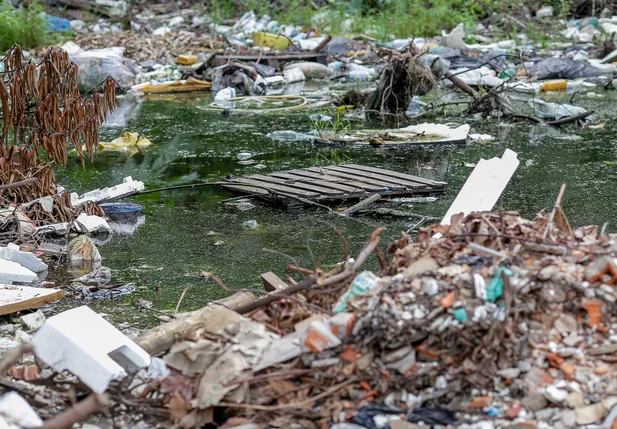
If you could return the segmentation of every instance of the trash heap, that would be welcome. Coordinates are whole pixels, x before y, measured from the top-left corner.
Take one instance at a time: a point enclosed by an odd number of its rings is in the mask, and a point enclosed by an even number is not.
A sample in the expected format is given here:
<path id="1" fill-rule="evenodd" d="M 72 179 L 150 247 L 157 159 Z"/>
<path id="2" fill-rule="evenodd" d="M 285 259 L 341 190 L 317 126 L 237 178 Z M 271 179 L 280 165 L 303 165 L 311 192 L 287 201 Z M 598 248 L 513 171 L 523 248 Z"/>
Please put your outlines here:
<path id="1" fill-rule="evenodd" d="M 207 307 L 186 318 L 164 324 L 136 341 L 152 354 L 163 352 L 162 360 L 153 357 L 148 374 L 143 370 L 117 384 L 112 383 L 107 393 L 135 411 L 158 417 L 166 415 L 180 427 L 198 427 L 212 422 L 224 428 L 417 428 L 439 426 L 474 428 L 537 428 L 612 427 L 617 413 L 617 338 L 614 334 L 617 273 L 617 236 L 600 234 L 596 226 L 571 229 L 559 207 L 549 214 L 528 221 L 515 212 L 482 212 L 453 216 L 449 225 L 437 224 L 422 230 L 416 240 L 407 235 L 389 245 L 387 257 L 378 248 L 381 227 L 354 260 L 348 257 L 331 272 L 290 267 L 309 276 L 302 282 L 278 289 L 257 300 L 247 300 L 247 291 L 237 292 L 226 304 Z M 370 257 L 380 262 L 380 272 L 358 271 Z M 222 281 L 208 272 L 202 275 L 229 291 Z"/>

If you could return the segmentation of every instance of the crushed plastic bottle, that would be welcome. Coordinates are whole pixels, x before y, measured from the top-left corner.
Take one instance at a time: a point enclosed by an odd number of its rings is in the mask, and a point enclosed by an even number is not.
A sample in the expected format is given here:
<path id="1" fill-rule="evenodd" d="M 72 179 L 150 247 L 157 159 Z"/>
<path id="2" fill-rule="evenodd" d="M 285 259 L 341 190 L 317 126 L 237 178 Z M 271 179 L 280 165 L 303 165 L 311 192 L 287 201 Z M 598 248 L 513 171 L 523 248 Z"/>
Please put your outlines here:
<path id="1" fill-rule="evenodd" d="M 258 225 L 256 220 L 250 220 L 243 222 L 243 224 L 242 225 L 247 228 L 253 229 L 257 228 Z"/>
<path id="2" fill-rule="evenodd" d="M 300 133 L 293 131 L 287 130 L 282 131 L 274 131 L 265 135 L 274 140 L 286 142 L 305 141 L 313 141 L 317 139 L 317 133 Z"/>
<path id="3" fill-rule="evenodd" d="M 412 117 L 417 116 L 423 113 L 424 111 L 422 104 L 419 97 L 417 96 L 413 96 L 412 100 L 409 105 L 405 113 L 407 117 Z"/>

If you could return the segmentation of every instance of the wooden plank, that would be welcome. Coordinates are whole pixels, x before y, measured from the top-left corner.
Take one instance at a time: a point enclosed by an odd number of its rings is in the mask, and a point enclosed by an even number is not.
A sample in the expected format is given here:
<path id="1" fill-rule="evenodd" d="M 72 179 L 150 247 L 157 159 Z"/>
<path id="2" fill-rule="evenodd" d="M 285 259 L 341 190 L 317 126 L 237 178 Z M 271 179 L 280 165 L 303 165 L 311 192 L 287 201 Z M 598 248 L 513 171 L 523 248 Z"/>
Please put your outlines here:
<path id="1" fill-rule="evenodd" d="M 286 283 L 272 272 L 269 272 L 261 274 L 261 278 L 264 285 L 265 290 L 269 292 L 279 291 L 280 290 L 289 287 L 287 283 Z"/>
<path id="2" fill-rule="evenodd" d="M 311 192 L 293 188 L 292 187 L 268 183 L 268 184 L 255 180 L 243 178 L 235 178 L 233 183 L 243 184 L 242 183 L 254 185 L 263 189 L 267 190 L 271 190 L 275 192 L 281 192 L 305 198 L 316 198 L 320 196 L 320 194 L 315 192 Z"/>
<path id="3" fill-rule="evenodd" d="M 329 175 L 350 179 L 380 187 L 380 189 L 385 190 L 385 188 L 394 189 L 406 189 L 406 187 L 398 184 L 379 180 L 366 177 L 359 175 L 338 171 L 334 168 L 330 167 L 320 167 L 323 169 L 327 170 Z"/>
<path id="4" fill-rule="evenodd" d="M 345 168 L 342 166 L 329 166 L 328 169 L 355 175 L 359 176 L 378 180 L 383 181 L 387 183 L 395 183 L 404 187 L 411 189 L 426 188 L 426 185 L 414 181 L 410 181 L 399 178 L 384 175 L 372 172 L 363 171 L 357 170 L 350 168 Z"/>
<path id="5" fill-rule="evenodd" d="M 356 170 L 373 172 L 381 174 L 388 176 L 391 176 L 425 184 L 431 186 L 443 186 L 444 183 L 416 176 L 380 168 L 359 165 L 357 164 L 343 164 L 342 167 L 346 167 L 356 169 Z"/>
<path id="6" fill-rule="evenodd" d="M 353 192 L 364 192 L 373 190 L 377 189 L 378 190 L 382 189 L 381 187 L 377 188 L 371 185 L 361 182 L 359 182 L 334 176 L 330 174 L 323 174 L 322 172 L 318 172 L 305 170 L 293 170 L 288 173 L 296 175 L 318 180 L 334 184 L 349 186 L 356 190 Z"/>
<path id="7" fill-rule="evenodd" d="M 284 179 L 273 177 L 270 175 L 260 175 L 258 174 L 249 176 L 246 178 L 265 182 L 269 184 L 281 184 L 287 186 L 312 192 L 317 192 L 322 194 L 331 195 L 340 195 L 344 193 L 339 190 L 335 190 L 327 188 L 322 187 L 308 183 L 304 183 L 300 182 L 296 179 L 291 179 L 296 181 L 293 183 L 289 183 L 290 179 Z"/>
<path id="8" fill-rule="evenodd" d="M 329 171 L 324 171 L 325 174 L 321 174 L 319 168 L 312 168 L 305 170 L 301 170 L 293 173 L 296 174 L 303 175 L 307 173 L 311 173 L 315 175 L 318 175 L 323 178 L 322 180 L 330 181 L 334 181 L 337 183 L 341 183 L 348 184 L 351 182 L 360 189 L 367 192 L 372 192 L 381 191 L 385 190 L 385 186 L 379 185 L 372 183 L 368 183 L 365 181 L 356 181 L 354 177 L 350 179 L 351 176 L 345 177 L 340 173 Z"/>
<path id="9" fill-rule="evenodd" d="M 218 183 L 219 186 L 226 189 L 235 191 L 248 194 L 258 195 L 262 196 L 263 195 L 270 195 L 270 193 L 264 189 L 252 187 L 242 186 L 225 183 Z"/>
<path id="10" fill-rule="evenodd" d="M 363 190 L 352 186 L 327 181 L 314 178 L 315 179 L 288 172 L 277 172 L 269 174 L 272 176 L 288 180 L 294 180 L 317 185 L 323 187 L 337 190 L 341 191 L 345 193 L 352 193 L 357 192 Z"/>
<path id="11" fill-rule="evenodd" d="M 63 294 L 62 290 L 56 289 L 37 288 L 33 287 L 0 284 L 0 315 L 12 314 L 20 311 L 39 307 L 51 302 L 56 301 L 62 298 Z"/>

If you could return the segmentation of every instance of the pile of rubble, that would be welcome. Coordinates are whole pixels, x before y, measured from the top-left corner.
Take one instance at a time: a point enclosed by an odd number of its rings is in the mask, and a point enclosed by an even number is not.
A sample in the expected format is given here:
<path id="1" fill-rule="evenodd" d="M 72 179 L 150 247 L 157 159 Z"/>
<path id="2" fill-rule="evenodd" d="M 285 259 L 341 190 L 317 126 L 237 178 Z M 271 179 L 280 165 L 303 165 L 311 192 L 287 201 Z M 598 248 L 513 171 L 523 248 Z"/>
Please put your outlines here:
<path id="1" fill-rule="evenodd" d="M 595 226 L 571 229 L 559 207 L 550 214 L 527 221 L 514 212 L 482 212 L 453 216 L 449 225 L 437 224 L 422 230 L 416 240 L 407 235 L 389 245 L 386 257 L 379 247 L 379 228 L 354 260 L 345 256 L 345 262 L 330 272 L 293 267 L 289 269 L 309 275 L 304 281 L 285 287 L 278 283 L 278 289 L 255 301 L 249 292 L 237 292 L 221 306 L 212 305 L 183 318 L 165 324 L 139 338 L 136 343 L 153 355 L 163 352 L 162 360 L 153 357 L 148 374 L 141 370 L 107 389 L 98 384 L 95 393 L 106 390 L 112 400 L 121 399 L 133 414 L 155 409 L 157 416 L 167 416 L 184 428 L 216 422 L 220 427 L 385 428 L 413 428 L 439 425 L 476 428 L 539 427 L 570 428 L 585 426 L 611 428 L 617 414 L 616 319 L 611 316 L 617 296 L 614 285 L 617 281 L 617 236 L 601 234 Z M 380 272 L 358 271 L 373 256 L 381 265 Z M 60 367 L 80 376 L 88 386 L 88 378 L 69 364 Z M 203 275 L 228 290 L 221 280 L 209 273 Z M 58 368 L 43 356 L 40 360 Z"/>

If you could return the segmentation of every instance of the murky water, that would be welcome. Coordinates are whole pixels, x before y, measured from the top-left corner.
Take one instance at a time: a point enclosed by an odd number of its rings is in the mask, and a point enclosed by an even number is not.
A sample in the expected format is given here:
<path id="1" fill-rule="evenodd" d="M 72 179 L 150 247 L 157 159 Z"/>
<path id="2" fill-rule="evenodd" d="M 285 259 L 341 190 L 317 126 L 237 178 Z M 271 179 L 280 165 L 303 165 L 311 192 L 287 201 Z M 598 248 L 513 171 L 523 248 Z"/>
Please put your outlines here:
<path id="1" fill-rule="evenodd" d="M 431 204 L 401 203 L 396 208 L 410 213 L 409 219 L 362 217 L 355 219 L 344 219 L 314 208 L 289 210 L 253 200 L 255 208 L 246 212 L 220 202 L 233 196 L 214 187 L 168 191 L 141 196 L 130 200 L 145 206 L 145 222 L 132 234 L 116 234 L 111 241 L 100 247 L 105 266 L 112 268 L 114 283 L 133 282 L 139 287 L 134 294 L 120 301 L 98 304 L 97 309 L 125 317 L 139 299 L 148 299 L 160 310 L 173 310 L 185 287 L 189 287 L 180 311 L 195 309 L 227 294 L 212 283 L 200 280 L 200 270 L 210 271 L 221 277 L 230 288 L 262 288 L 259 273 L 273 271 L 283 278 L 290 274 L 285 267 L 290 263 L 308 267 L 330 264 L 340 260 L 344 248 L 333 227 L 341 230 L 349 244 L 352 256 L 356 254 L 376 227 L 382 225 L 388 228 L 384 242 L 394 239 L 419 219 L 410 214 L 441 217 L 480 157 L 500 156 L 506 147 L 518 151 L 521 165 L 500 201 L 502 208 L 518 210 L 528 218 L 552 206 L 562 181 L 569 183 L 563 206 L 572 225 L 609 223 L 608 231 L 617 231 L 614 190 L 617 186 L 617 124 L 610 120 L 616 99 L 613 93 L 598 92 L 605 97 L 577 96 L 576 104 L 596 110 L 593 123 L 607 121 L 602 129 L 582 129 L 572 125 L 558 129 L 522 123 L 514 125 L 493 120 L 471 121 L 472 132 L 492 134 L 497 140 L 489 143 L 470 143 L 466 147 L 420 148 L 388 150 L 369 148 L 350 150 L 317 149 L 308 142 L 280 143 L 264 136 L 274 130 L 310 131 L 312 126 L 306 111 L 284 113 L 276 116 L 239 115 L 227 117 L 206 108 L 212 100 L 202 96 L 162 96 L 144 99 L 141 103 L 125 99 L 121 105 L 122 113 L 103 129 L 102 140 L 111 140 L 125 131 L 140 131 L 154 143 L 147 151 L 129 158 L 119 153 L 101 153 L 84 170 L 76 160 L 64 171 L 58 173 L 58 180 L 72 190 L 80 192 L 116 184 L 129 175 L 152 188 L 223 179 L 230 174 L 238 176 L 348 161 L 392 169 L 448 182 L 446 195 Z M 247 151 L 258 153 L 247 162 L 237 159 L 236 154 Z M 250 229 L 242 225 L 246 220 L 257 220 L 258 228 Z M 148 322 L 149 317 L 135 315 L 138 326 Z M 352 128 L 362 127 L 360 122 L 352 122 Z"/>

